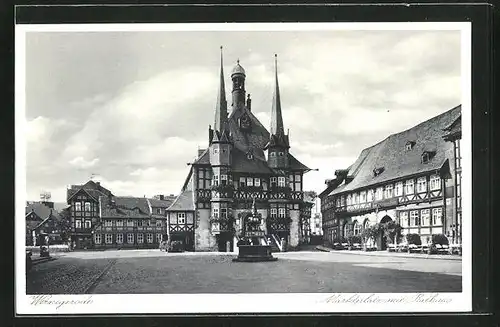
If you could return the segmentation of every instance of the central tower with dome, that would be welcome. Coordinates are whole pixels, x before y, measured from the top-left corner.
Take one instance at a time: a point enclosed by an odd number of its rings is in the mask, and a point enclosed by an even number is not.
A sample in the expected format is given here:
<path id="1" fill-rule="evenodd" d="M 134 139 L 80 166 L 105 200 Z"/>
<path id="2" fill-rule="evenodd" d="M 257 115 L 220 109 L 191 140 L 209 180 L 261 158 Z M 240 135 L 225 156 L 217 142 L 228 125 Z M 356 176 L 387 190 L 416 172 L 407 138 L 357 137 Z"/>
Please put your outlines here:
<path id="1" fill-rule="evenodd" d="M 284 241 L 291 247 L 296 247 L 303 236 L 300 228 L 304 219 L 311 218 L 304 215 L 303 174 L 310 170 L 290 153 L 289 135 L 285 134 L 278 81 L 277 57 L 275 54 L 275 83 L 273 100 L 270 105 L 271 115 L 269 132 L 252 112 L 251 99 L 245 88 L 246 72 L 238 59 L 231 72 L 231 112 L 228 111 L 224 78 L 222 50 L 221 46 L 219 86 L 217 96 L 213 126 L 209 125 L 207 147 L 198 151 L 196 159 L 190 163 L 190 170 L 180 194 L 167 211 L 169 218 L 169 238 L 173 240 L 181 240 L 195 251 L 234 251 L 242 229 L 242 218 L 251 211 L 254 201 L 256 211 L 262 216 L 265 235 L 276 248 L 280 248 Z M 191 223 L 181 217 L 193 217 Z"/>

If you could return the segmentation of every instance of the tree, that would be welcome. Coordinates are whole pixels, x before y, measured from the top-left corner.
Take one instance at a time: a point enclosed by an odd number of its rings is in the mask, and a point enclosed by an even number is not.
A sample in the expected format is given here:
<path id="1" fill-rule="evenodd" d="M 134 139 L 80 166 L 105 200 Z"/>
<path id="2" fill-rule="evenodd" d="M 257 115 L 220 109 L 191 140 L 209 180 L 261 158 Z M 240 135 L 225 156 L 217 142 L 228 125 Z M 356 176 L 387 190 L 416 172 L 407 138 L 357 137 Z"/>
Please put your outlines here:
<path id="1" fill-rule="evenodd" d="M 388 222 L 383 224 L 384 236 L 391 240 L 392 243 L 396 243 L 394 242 L 400 237 L 401 229 L 402 229 L 400 225 L 396 222 L 392 220 Z"/>
<path id="2" fill-rule="evenodd" d="M 67 208 L 62 209 L 59 213 L 60 219 L 58 223 L 59 224 L 59 228 L 61 231 L 60 235 L 61 235 L 62 242 L 66 242 L 69 240 L 71 231 L 71 221 L 70 216 L 71 218 L 69 206 L 68 208 Z"/>

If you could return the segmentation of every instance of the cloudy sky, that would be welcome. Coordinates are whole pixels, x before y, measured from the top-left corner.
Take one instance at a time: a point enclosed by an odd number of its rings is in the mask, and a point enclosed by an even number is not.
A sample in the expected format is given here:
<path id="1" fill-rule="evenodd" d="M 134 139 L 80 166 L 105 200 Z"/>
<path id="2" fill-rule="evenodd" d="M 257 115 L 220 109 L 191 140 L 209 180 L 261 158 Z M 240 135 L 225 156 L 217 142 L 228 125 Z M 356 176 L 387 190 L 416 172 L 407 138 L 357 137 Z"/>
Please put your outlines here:
<path id="1" fill-rule="evenodd" d="M 212 124 L 218 87 L 220 46 L 224 45 L 224 67 L 226 78 L 226 90 L 231 90 L 229 73 L 238 58 L 247 73 L 246 90 L 252 97 L 252 109 L 265 126 L 269 126 L 272 94 L 274 53 L 278 54 L 280 87 L 285 128 L 290 128 L 291 150 L 305 165 L 320 170 L 309 172 L 305 178 L 305 188 L 318 191 L 324 190 L 324 179 L 332 177 L 335 169 L 345 168 L 353 162 L 362 149 L 404 129 L 408 128 L 460 104 L 461 95 L 460 72 L 460 31 L 376 31 L 244 32 L 178 32 L 27 32 L 26 43 L 27 194 L 29 200 L 37 200 L 41 190 L 51 191 L 54 202 L 65 202 L 66 185 L 86 182 L 92 174 L 117 195 L 147 196 L 178 193 L 189 169 L 186 164 L 194 158 L 198 149 L 207 146 L 208 125 Z"/>

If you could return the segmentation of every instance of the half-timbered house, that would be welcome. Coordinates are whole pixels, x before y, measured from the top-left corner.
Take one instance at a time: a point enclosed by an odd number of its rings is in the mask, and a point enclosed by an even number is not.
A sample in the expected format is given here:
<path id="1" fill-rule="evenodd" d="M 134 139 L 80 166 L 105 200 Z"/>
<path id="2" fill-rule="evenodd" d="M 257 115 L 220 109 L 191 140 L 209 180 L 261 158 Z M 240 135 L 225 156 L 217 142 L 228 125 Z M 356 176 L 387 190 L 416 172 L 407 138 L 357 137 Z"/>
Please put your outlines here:
<path id="1" fill-rule="evenodd" d="M 169 235 L 181 235 L 197 251 L 234 250 L 242 224 L 242 216 L 250 210 L 254 199 L 257 211 L 263 216 L 263 227 L 268 237 L 275 242 L 279 242 L 283 237 L 292 247 L 299 244 L 301 211 L 304 215 L 303 186 L 303 174 L 310 170 L 291 154 L 289 136 L 285 133 L 279 91 L 277 67 L 275 74 L 275 85 L 273 101 L 271 107 L 271 118 L 270 131 L 257 119 L 252 110 L 252 101 L 245 91 L 246 72 L 238 61 L 231 72 L 232 90 L 231 112 L 228 112 L 221 55 L 220 82 L 215 111 L 214 126 L 209 126 L 208 133 L 207 148 L 198 151 L 197 157 L 190 165 L 190 170 L 178 199 L 169 207 Z"/>
<path id="2" fill-rule="evenodd" d="M 132 197 L 116 196 L 98 182 L 90 181 L 83 185 L 73 185 L 68 191 L 68 202 L 70 206 L 71 228 L 71 235 L 74 248 L 79 249 L 128 248 L 158 248 L 160 243 L 167 238 L 167 214 L 166 210 L 172 203 L 173 197 L 162 197 L 151 199 L 142 197 Z"/>
<path id="3" fill-rule="evenodd" d="M 335 178 L 326 181 L 327 188 L 320 194 L 323 220 L 324 238 L 332 243 L 352 234 L 360 234 L 363 228 L 373 224 L 397 221 L 401 225 L 403 234 L 414 233 L 420 235 L 423 243 L 434 234 L 449 233 L 451 226 L 451 207 L 455 185 L 455 166 L 449 163 L 454 159 L 454 145 L 443 138 L 445 131 L 461 114 L 461 105 L 405 131 L 395 134 L 372 146 L 363 150 L 355 162 L 349 168 L 335 171 Z M 384 239 L 381 235 L 377 241 L 378 249 L 384 249 L 386 245 Z"/>

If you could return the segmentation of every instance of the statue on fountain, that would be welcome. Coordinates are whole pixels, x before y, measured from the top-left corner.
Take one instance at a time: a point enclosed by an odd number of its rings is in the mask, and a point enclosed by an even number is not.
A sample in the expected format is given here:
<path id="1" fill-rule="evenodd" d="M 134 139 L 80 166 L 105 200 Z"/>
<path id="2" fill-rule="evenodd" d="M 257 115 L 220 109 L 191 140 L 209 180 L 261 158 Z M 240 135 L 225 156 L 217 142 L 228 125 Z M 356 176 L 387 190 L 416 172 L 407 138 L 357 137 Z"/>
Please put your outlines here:
<path id="1" fill-rule="evenodd" d="M 265 236 L 265 232 L 261 229 L 262 223 L 262 216 L 257 212 L 254 197 L 251 212 L 243 216 L 241 240 L 238 243 L 239 253 L 237 258 L 233 259 L 233 261 L 253 262 L 266 261 L 276 261 L 277 259 L 271 255 L 271 246 Z"/>

